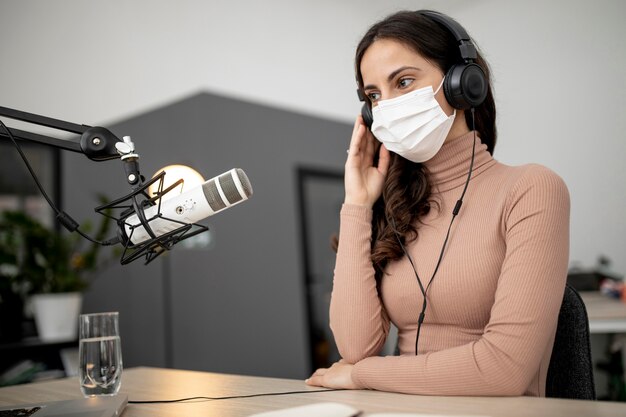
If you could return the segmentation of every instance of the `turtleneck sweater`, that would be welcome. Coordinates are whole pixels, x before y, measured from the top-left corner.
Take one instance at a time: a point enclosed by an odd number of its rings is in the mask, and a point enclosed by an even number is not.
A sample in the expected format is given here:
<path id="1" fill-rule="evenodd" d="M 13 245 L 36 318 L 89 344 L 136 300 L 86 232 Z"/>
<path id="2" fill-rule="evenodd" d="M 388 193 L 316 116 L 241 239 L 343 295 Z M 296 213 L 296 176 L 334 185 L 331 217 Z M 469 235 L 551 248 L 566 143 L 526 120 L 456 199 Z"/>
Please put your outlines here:
<path id="1" fill-rule="evenodd" d="M 427 292 L 427 307 L 419 338 L 419 352 L 415 355 L 415 339 L 423 298 L 413 269 L 406 256 L 388 263 L 380 283 L 376 282 L 371 258 L 372 210 L 363 206 L 344 204 L 341 210 L 339 239 L 330 309 L 330 326 L 343 361 L 354 364 L 351 380 L 360 388 L 424 395 L 545 396 L 545 383 L 566 279 L 569 251 L 569 194 L 563 181 L 555 173 L 540 165 L 507 166 L 494 160 L 477 136 L 474 167 L 462 207 L 452 227 L 441 265 Z M 405 245 L 425 289 L 433 273 L 455 205 L 462 192 L 469 170 L 474 132 L 449 140 L 432 159 L 424 163 L 432 187 L 431 198 L 438 203 L 417 224 L 418 238 Z M 398 329 L 399 356 L 379 356 L 388 334 L 391 321 Z"/>

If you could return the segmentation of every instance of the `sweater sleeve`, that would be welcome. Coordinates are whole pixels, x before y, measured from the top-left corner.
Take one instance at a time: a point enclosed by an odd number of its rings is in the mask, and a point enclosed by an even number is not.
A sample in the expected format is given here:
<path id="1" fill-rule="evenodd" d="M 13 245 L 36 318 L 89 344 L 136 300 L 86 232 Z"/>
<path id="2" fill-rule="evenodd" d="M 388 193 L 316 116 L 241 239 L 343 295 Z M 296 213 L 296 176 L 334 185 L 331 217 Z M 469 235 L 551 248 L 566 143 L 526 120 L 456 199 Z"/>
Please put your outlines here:
<path id="1" fill-rule="evenodd" d="M 505 396 L 522 395 L 529 386 L 554 335 L 566 279 L 569 251 L 569 194 L 563 181 L 549 169 L 532 164 L 521 176 L 511 190 L 507 198 L 503 221 L 506 244 L 506 254 L 501 270 L 489 321 L 481 338 L 468 344 L 417 356 L 375 357 L 365 358 L 356 364 L 352 372 L 352 379 L 359 387 L 388 391 L 432 395 Z"/>
<path id="2" fill-rule="evenodd" d="M 371 209 L 355 205 L 344 205 L 341 210 L 339 239 L 330 307 L 330 324 L 339 352 L 344 360 L 350 363 L 355 363 L 364 358 L 378 354 L 384 345 L 389 329 L 389 320 L 379 296 L 374 271 L 370 257 L 371 251 L 371 225 L 372 213 Z"/>

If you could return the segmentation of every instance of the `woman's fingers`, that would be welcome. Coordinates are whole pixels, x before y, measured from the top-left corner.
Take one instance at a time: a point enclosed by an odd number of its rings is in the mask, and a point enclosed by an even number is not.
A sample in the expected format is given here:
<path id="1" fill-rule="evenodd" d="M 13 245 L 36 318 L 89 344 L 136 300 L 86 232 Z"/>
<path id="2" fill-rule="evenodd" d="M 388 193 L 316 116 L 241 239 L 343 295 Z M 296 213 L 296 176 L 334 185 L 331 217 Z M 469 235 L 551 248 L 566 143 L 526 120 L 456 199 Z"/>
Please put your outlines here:
<path id="1" fill-rule="evenodd" d="M 390 153 L 388 149 L 383 145 L 385 144 L 381 144 L 379 152 L 378 169 L 381 175 L 386 176 L 387 174 L 390 163 Z"/>
<path id="2" fill-rule="evenodd" d="M 361 158 L 360 152 L 363 133 L 363 126 L 358 126 L 352 138 L 348 154 L 348 160 L 352 160 L 354 163 L 355 158 Z"/>
<path id="3" fill-rule="evenodd" d="M 359 126 L 362 124 L 360 119 L 358 116 L 355 120 L 355 123 L 353 129 L 352 135 L 353 137 L 355 133 Z"/>
<path id="4" fill-rule="evenodd" d="M 319 368 L 311 375 L 314 376 L 323 376 L 328 370 L 328 368 Z"/>
<path id="5" fill-rule="evenodd" d="M 362 122 L 360 115 L 356 120 L 354 126 L 349 148 L 349 157 L 355 157 L 359 155 L 359 151 L 361 146 L 362 139 L 364 126 Z"/>
<path id="6" fill-rule="evenodd" d="M 374 165 L 375 155 L 379 147 L 379 143 L 368 129 L 364 125 L 360 115 L 356 120 L 345 166 L 345 175 L 344 179 L 346 195 L 344 200 L 346 203 L 371 206 L 380 194 L 383 180 L 389 166 L 388 153 L 386 149 L 379 154 L 384 158 L 380 167 Z"/>
<path id="7" fill-rule="evenodd" d="M 308 379 L 304 381 L 310 385 L 323 386 L 329 388 L 352 389 L 358 389 L 351 377 L 352 370 L 354 365 L 343 363 L 334 363 L 329 369 L 323 369 L 323 374 L 318 374 L 319 369 Z"/>
<path id="8" fill-rule="evenodd" d="M 376 140 L 373 136 L 371 132 L 368 130 L 366 130 L 365 135 L 364 134 L 366 143 L 365 148 L 366 149 L 365 154 L 365 159 L 368 161 L 373 161 L 373 157 L 375 152 L 375 148 Z"/>
<path id="9" fill-rule="evenodd" d="M 323 386 L 322 383 L 322 377 L 320 376 L 311 376 L 311 377 L 305 380 L 305 382 L 307 385 L 318 386 Z"/>
<path id="10" fill-rule="evenodd" d="M 319 368 L 307 379 L 304 381 L 309 385 L 322 386 L 323 377 L 326 373 L 328 370 L 328 368 Z"/>

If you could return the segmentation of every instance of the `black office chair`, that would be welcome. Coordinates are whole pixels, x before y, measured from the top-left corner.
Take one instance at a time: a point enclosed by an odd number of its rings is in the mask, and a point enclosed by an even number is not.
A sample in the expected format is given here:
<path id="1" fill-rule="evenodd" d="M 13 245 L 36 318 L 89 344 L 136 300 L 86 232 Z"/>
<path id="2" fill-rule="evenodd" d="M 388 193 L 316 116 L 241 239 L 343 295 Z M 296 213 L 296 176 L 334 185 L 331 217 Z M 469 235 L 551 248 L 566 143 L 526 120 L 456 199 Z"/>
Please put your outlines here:
<path id="1" fill-rule="evenodd" d="M 574 288 L 567 284 L 565 290 L 563 301 L 559 314 L 555 340 L 546 380 L 546 397 L 573 399 L 596 400 L 589 334 L 589 326 L 587 313 L 583 301 Z"/>

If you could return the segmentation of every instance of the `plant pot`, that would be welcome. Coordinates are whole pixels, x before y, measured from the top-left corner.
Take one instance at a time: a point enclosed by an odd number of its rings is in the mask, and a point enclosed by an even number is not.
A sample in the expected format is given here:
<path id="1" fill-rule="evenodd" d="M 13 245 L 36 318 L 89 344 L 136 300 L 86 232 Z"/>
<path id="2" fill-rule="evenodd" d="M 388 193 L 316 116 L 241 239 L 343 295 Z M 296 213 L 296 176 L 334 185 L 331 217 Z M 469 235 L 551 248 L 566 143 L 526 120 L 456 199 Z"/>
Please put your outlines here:
<path id="1" fill-rule="evenodd" d="M 71 293 L 62 293 L 36 294 L 31 297 L 33 312 L 38 333 L 40 340 L 47 342 L 77 340 L 78 318 L 80 313 L 82 302 L 82 295 L 79 291 Z"/>

